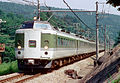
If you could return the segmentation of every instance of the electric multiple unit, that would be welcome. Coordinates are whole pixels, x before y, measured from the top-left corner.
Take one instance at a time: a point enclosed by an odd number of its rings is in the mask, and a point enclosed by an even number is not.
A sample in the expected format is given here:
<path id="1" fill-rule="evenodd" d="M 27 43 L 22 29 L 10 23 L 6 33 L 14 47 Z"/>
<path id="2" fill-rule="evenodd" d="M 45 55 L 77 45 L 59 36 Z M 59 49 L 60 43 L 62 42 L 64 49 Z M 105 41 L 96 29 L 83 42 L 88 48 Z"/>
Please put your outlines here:
<path id="1" fill-rule="evenodd" d="M 59 63 L 60 65 L 59 61 L 64 59 L 65 58 L 76 56 L 76 55 L 81 54 L 94 52 L 96 50 L 95 47 L 95 42 L 91 42 L 89 41 L 76 36 L 73 34 L 68 33 L 64 32 L 61 32 L 61 31 L 54 28 L 49 22 L 41 21 L 31 21 L 29 22 L 24 22 L 22 28 L 17 30 L 16 32 L 15 47 L 16 57 L 18 61 L 18 66 L 20 70 L 25 70 L 31 68 L 31 69 L 52 68 L 53 62 L 53 61 L 57 61 L 53 63 L 57 63 L 55 64 Z M 104 49 L 102 48 L 104 47 L 100 45 L 100 50 Z"/>

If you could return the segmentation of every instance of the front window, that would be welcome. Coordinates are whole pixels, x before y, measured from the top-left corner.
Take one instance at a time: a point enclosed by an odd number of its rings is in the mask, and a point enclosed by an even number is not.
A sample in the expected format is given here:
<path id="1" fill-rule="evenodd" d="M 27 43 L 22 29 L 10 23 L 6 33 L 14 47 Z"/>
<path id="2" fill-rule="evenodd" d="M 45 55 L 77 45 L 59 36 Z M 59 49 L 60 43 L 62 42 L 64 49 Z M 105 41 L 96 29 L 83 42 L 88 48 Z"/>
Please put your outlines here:
<path id="1" fill-rule="evenodd" d="M 22 29 L 33 28 L 34 22 L 24 22 L 21 28 Z"/>
<path id="2" fill-rule="evenodd" d="M 21 46 L 22 49 L 24 46 L 24 34 L 22 33 L 16 33 L 15 40 L 15 47 L 18 48 L 18 46 Z"/>
<path id="3" fill-rule="evenodd" d="M 51 29 L 51 26 L 48 24 L 36 23 L 34 24 L 34 28 L 39 29 Z"/>

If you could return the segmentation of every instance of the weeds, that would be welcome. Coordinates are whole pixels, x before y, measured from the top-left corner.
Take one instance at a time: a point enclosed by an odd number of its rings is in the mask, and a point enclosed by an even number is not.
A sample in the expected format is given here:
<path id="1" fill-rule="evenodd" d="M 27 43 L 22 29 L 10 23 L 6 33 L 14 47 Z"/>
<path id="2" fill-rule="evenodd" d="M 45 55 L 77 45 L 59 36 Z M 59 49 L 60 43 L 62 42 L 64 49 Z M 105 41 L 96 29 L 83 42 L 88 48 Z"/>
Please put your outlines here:
<path id="1" fill-rule="evenodd" d="M 20 71 L 18 70 L 17 61 L 12 61 L 14 62 L 4 63 L 0 64 L 0 75 L 3 75 L 15 72 L 16 72 Z"/>

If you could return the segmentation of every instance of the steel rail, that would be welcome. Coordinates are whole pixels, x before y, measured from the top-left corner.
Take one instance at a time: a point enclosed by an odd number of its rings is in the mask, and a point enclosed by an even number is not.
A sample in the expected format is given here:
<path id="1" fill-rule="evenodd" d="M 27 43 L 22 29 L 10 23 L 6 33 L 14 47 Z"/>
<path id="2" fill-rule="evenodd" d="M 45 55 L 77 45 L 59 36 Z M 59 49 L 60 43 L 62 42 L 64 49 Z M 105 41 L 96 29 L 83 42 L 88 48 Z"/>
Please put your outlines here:
<path id="1" fill-rule="evenodd" d="M 6 78 L 7 79 L 0 80 L 0 83 L 5 83 L 3 82 L 9 81 L 13 79 L 18 78 L 24 76 L 24 73 L 21 73 L 21 74 L 10 77 Z"/>
<path id="2" fill-rule="evenodd" d="M 34 79 L 35 78 L 41 75 L 41 73 L 37 73 L 39 74 L 36 74 L 27 78 L 20 80 L 14 83 L 22 83 L 28 80 Z"/>

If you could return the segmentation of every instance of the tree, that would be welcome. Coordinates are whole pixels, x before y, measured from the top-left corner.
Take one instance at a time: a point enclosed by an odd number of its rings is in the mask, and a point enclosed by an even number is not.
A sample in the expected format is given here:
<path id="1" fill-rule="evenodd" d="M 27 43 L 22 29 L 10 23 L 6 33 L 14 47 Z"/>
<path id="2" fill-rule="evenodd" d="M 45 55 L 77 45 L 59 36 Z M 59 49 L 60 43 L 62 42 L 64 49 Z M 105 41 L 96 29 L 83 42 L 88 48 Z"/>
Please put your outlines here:
<path id="1" fill-rule="evenodd" d="M 120 31 L 119 34 L 115 41 L 115 42 L 114 46 L 118 45 L 120 42 Z"/>
<path id="2" fill-rule="evenodd" d="M 108 3 L 115 7 L 118 6 L 120 6 L 120 0 L 107 0 L 107 4 Z M 120 11 L 120 8 L 117 9 Z"/>

